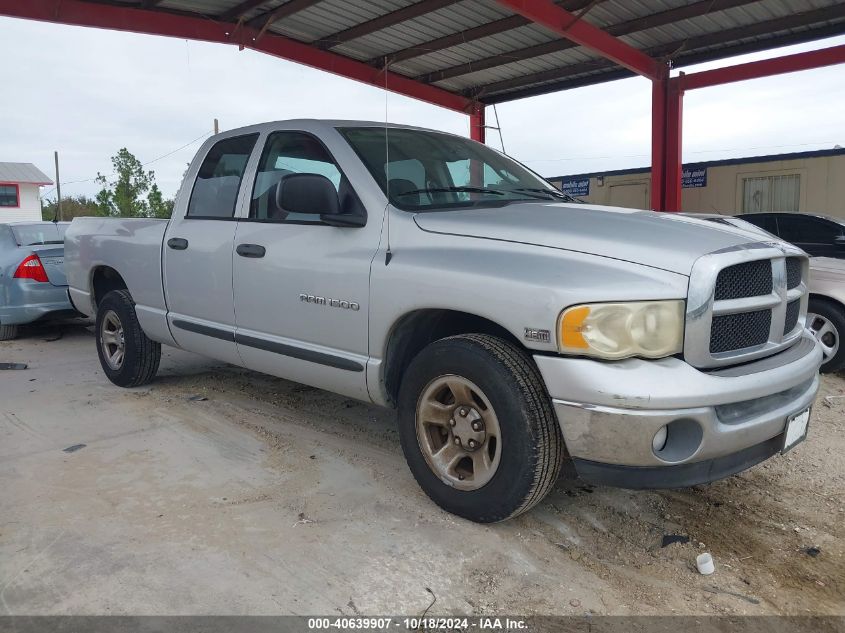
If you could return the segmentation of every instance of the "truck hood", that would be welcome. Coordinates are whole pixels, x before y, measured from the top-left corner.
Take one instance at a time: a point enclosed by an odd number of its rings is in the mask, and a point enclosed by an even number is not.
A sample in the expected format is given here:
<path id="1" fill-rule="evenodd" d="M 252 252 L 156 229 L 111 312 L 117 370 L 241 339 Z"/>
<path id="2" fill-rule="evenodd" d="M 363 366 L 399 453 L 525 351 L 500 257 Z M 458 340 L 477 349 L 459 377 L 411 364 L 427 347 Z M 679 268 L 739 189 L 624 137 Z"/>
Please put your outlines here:
<path id="1" fill-rule="evenodd" d="M 419 228 L 428 232 L 520 243 L 580 252 L 627 261 L 689 276 L 694 261 L 704 254 L 734 246 L 760 240 L 748 233 L 730 226 L 673 214 L 594 205 L 532 202 L 504 206 L 418 213 L 414 218 Z"/>

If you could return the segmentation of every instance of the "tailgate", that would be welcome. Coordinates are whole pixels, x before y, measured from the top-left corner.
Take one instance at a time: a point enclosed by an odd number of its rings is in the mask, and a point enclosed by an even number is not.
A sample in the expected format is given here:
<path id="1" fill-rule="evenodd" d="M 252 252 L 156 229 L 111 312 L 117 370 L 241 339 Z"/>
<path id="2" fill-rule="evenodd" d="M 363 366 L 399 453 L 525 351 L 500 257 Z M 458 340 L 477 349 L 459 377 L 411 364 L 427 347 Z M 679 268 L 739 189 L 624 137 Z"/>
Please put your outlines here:
<path id="1" fill-rule="evenodd" d="M 42 246 L 34 245 L 26 248 L 38 255 L 46 271 L 49 282 L 55 286 L 67 286 L 64 261 L 64 245 L 44 245 Z"/>

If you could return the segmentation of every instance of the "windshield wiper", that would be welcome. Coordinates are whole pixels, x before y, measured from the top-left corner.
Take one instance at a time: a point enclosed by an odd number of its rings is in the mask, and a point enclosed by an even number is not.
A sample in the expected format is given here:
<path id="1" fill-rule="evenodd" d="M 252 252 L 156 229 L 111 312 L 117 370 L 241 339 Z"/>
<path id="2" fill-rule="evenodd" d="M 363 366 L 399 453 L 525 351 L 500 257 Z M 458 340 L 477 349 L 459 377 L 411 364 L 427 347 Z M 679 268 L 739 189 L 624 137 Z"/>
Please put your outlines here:
<path id="1" fill-rule="evenodd" d="M 417 189 L 395 194 L 396 197 L 422 193 L 433 193 L 456 192 L 479 193 L 498 195 L 505 195 L 505 192 L 497 190 L 485 188 L 468 186 L 459 186 L 455 187 L 449 187 L 427 188 Z"/>
<path id="2" fill-rule="evenodd" d="M 555 190 L 540 188 L 516 188 L 508 190 L 514 192 L 525 193 L 529 195 L 538 194 L 534 197 L 541 195 L 545 196 L 544 199 L 549 199 L 549 198 L 578 203 L 582 203 L 582 201 L 565 193 Z"/>

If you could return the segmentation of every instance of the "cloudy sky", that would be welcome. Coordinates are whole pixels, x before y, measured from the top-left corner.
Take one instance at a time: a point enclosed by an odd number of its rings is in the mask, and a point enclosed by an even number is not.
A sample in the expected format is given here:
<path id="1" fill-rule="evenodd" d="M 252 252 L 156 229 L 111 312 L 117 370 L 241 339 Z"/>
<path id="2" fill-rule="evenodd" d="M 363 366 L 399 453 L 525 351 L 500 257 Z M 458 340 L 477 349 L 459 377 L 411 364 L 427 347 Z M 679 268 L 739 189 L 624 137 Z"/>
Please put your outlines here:
<path id="1" fill-rule="evenodd" d="M 387 120 L 468 134 L 468 122 L 465 116 L 309 68 L 230 46 L 0 18 L 0 55 L 4 69 L 5 98 L 0 103 L 0 161 L 31 162 L 52 176 L 54 150 L 60 151 L 63 195 L 96 194 L 96 172 L 111 172 L 109 157 L 125 146 L 154 171 L 165 196 L 174 194 L 187 163 L 217 117 L 223 130 L 263 121 L 303 117 Z M 840 66 L 687 93 L 684 114 L 684 161 L 695 161 L 845 146 L 845 68 Z M 509 103 L 497 106 L 506 151 L 545 176 L 641 166 L 649 163 L 650 137 L 650 84 L 643 78 L 632 79 Z M 779 54 L 845 43 L 845 36 L 781 50 Z M 487 143 L 500 149 L 498 134 L 490 131 Z M 774 55 L 770 53 L 736 58 L 732 63 Z M 491 108 L 487 120 L 496 124 Z"/>

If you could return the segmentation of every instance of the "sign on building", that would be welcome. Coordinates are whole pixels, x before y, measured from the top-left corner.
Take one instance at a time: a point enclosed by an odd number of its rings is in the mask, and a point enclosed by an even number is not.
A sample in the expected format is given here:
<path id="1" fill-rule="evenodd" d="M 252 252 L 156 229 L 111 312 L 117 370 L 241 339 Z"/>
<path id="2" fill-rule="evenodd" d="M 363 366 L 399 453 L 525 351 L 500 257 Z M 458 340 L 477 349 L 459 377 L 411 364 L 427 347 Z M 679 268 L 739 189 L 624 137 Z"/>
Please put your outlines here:
<path id="1" fill-rule="evenodd" d="M 561 190 L 565 193 L 572 196 L 588 196 L 590 193 L 590 178 L 576 178 L 574 179 L 564 179 L 561 183 Z"/>
<path id="2" fill-rule="evenodd" d="M 701 188 L 707 186 L 707 168 L 683 168 L 682 173 L 682 188 Z"/>

